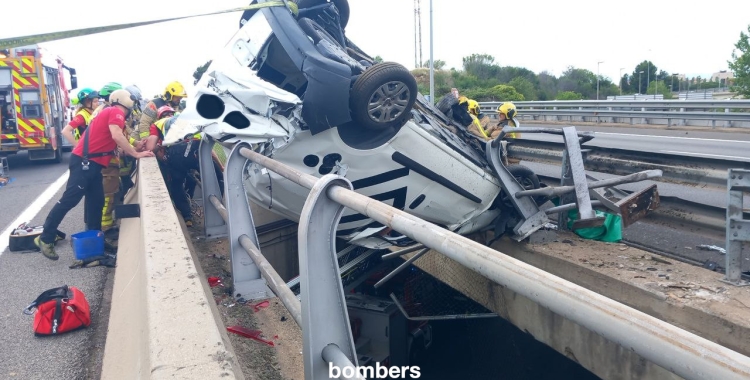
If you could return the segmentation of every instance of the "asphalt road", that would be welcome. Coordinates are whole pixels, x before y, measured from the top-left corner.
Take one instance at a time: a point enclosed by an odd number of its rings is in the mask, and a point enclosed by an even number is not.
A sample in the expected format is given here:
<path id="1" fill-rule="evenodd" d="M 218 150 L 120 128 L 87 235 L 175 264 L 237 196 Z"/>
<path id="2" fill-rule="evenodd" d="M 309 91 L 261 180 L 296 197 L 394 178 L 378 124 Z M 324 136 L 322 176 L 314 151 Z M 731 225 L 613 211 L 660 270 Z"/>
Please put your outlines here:
<path id="1" fill-rule="evenodd" d="M 52 262 L 37 252 L 22 253 L 10 252 L 5 248 L 8 241 L 0 241 L 0 300 L 4 308 L 0 315 L 0 379 L 83 379 L 98 378 L 96 370 L 100 366 L 108 317 L 108 307 L 104 296 L 106 288 L 111 290 L 113 270 L 101 267 L 82 269 L 67 269 L 74 259 L 69 239 L 58 243 L 57 248 L 60 259 Z M 91 307 L 92 323 L 90 328 L 52 337 L 35 337 L 32 330 L 33 316 L 22 315 L 22 310 L 42 292 L 65 284 L 78 287 L 84 292 Z M 9 157 L 10 176 L 14 181 L 0 189 L 0 232 L 5 231 L 16 217 L 25 210 L 53 183 L 67 172 L 68 153 L 61 164 L 40 164 L 28 162 L 25 153 Z M 82 203 L 67 215 L 59 228 L 69 235 L 84 230 Z M 64 185 L 53 195 L 29 221 L 34 225 L 41 225 L 52 207 L 63 193 Z"/>
<path id="2" fill-rule="evenodd" d="M 727 133 L 708 131 L 692 131 L 638 128 L 577 126 L 578 131 L 594 131 L 596 137 L 585 145 L 607 148 L 614 148 L 654 153 L 681 155 L 703 158 L 711 158 L 750 162 L 750 133 Z M 524 133 L 521 139 L 528 140 L 562 142 L 562 137 L 557 135 Z M 522 124 L 527 127 L 551 127 L 560 128 L 560 125 Z"/>

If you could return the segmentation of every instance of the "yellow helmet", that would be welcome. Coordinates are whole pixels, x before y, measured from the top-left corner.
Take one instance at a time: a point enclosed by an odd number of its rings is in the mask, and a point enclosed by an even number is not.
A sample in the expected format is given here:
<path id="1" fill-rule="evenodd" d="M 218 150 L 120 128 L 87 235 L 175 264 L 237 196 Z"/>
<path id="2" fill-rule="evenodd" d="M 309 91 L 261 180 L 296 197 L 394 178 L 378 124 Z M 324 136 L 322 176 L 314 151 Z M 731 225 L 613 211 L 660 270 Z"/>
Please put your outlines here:
<path id="1" fill-rule="evenodd" d="M 472 99 L 470 99 L 465 96 L 460 96 L 458 100 L 459 105 L 463 105 L 465 102 L 467 105 L 467 109 L 469 113 L 478 116 L 480 112 L 479 106 L 478 102 Z"/>
<path id="2" fill-rule="evenodd" d="M 165 89 L 164 96 L 168 101 L 174 97 L 187 97 L 184 86 L 178 81 L 175 81 L 168 84 Z"/>
<path id="3" fill-rule="evenodd" d="M 504 115 L 508 120 L 512 120 L 516 115 L 517 114 L 516 107 L 512 102 L 506 102 L 504 103 L 503 103 L 498 107 L 497 112 Z"/>

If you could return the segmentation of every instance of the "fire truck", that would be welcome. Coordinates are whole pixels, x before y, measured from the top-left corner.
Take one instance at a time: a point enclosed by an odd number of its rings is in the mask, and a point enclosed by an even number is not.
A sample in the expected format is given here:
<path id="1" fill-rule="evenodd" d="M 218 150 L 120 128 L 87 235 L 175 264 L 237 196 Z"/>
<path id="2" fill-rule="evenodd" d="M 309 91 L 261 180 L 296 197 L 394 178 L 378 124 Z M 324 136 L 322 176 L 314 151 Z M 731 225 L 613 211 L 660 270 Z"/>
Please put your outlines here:
<path id="1" fill-rule="evenodd" d="M 64 70 L 69 71 L 71 90 L 77 87 L 76 70 L 64 65 L 61 58 L 43 54 L 38 45 L 11 48 L 0 51 L 0 157 L 26 150 L 30 160 L 50 160 L 56 162 L 62 162 L 63 140 L 62 129 L 69 120 L 71 106 L 64 74 Z"/>

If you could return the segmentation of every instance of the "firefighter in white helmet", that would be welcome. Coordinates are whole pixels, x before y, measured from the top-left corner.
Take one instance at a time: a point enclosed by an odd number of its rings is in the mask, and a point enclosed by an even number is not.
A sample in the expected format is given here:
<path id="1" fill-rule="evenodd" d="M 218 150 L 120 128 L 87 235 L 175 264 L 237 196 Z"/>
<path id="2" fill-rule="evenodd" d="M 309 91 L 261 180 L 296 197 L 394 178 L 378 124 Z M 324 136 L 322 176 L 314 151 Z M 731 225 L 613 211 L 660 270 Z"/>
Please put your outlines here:
<path id="1" fill-rule="evenodd" d="M 43 233 L 35 239 L 35 243 L 40 249 L 43 255 L 49 259 L 54 260 L 60 259 L 54 248 L 58 227 L 67 213 L 73 208 L 85 197 L 86 209 L 89 214 L 85 217 L 88 230 L 101 230 L 102 209 L 104 205 L 104 191 L 102 183 L 102 171 L 106 166 L 118 147 L 127 154 L 136 158 L 153 157 L 153 153 L 149 151 L 138 152 L 129 142 L 125 135 L 125 121 L 134 108 L 134 97 L 128 92 L 124 90 L 116 90 L 110 96 L 111 106 L 103 110 L 91 123 L 72 152 L 69 167 L 70 172 L 66 189 L 62 197 L 55 205 L 46 218 Z"/>

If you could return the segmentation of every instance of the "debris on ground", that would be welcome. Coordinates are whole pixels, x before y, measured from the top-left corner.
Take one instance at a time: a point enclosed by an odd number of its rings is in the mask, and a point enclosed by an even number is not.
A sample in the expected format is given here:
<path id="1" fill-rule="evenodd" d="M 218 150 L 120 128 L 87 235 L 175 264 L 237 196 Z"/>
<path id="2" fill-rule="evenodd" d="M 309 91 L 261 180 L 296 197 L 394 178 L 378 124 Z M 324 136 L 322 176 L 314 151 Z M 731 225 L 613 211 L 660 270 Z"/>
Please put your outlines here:
<path id="1" fill-rule="evenodd" d="M 726 254 L 726 250 L 724 248 L 714 245 L 710 245 L 702 244 L 704 245 L 699 245 L 696 247 L 700 250 L 709 251 L 714 251 L 718 252 L 722 254 Z"/>
<path id="2" fill-rule="evenodd" d="M 216 277 L 215 276 L 211 277 L 208 277 L 207 281 L 208 281 L 209 286 L 212 288 L 219 286 L 221 286 L 223 287 L 224 285 L 220 277 Z"/>
<path id="3" fill-rule="evenodd" d="M 262 338 L 262 331 L 258 330 L 253 330 L 240 326 L 227 326 L 227 331 L 247 338 L 252 339 L 265 344 L 272 347 L 275 345 L 273 341 Z"/>
<path id="4" fill-rule="evenodd" d="M 266 300 L 253 305 L 253 308 L 255 312 L 259 312 L 261 309 L 266 308 L 270 305 L 269 301 Z"/>

